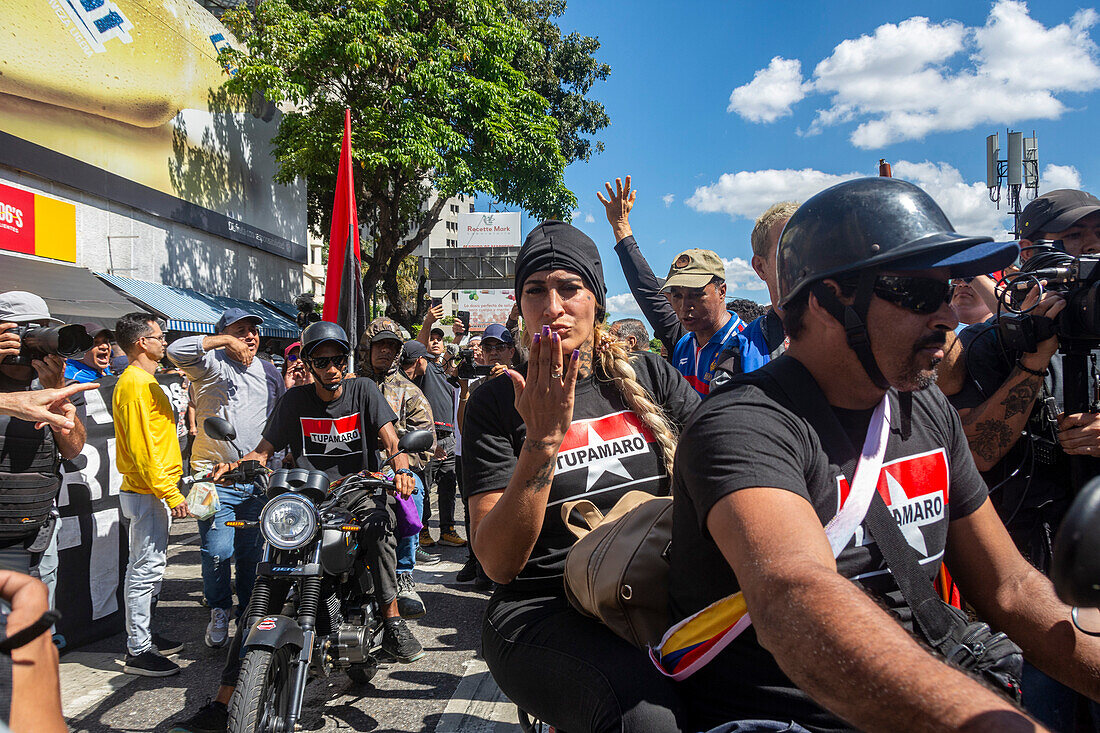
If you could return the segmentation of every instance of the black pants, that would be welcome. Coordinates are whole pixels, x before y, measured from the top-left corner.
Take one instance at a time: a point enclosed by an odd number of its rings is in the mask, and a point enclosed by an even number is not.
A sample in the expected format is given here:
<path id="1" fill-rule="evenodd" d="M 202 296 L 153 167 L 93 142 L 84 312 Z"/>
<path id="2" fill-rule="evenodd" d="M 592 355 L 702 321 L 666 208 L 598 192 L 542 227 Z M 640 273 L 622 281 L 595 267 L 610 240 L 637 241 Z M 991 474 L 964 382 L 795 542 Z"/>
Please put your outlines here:
<path id="1" fill-rule="evenodd" d="M 423 522 L 426 527 L 432 515 L 430 498 L 432 483 L 436 485 L 436 495 L 438 506 L 440 528 L 453 527 L 455 523 L 455 507 L 458 484 L 456 472 L 456 458 L 454 454 L 454 439 L 452 435 L 445 435 L 440 440 L 449 453 L 445 459 L 433 459 L 428 465 L 426 473 Z"/>
<path id="2" fill-rule="evenodd" d="M 528 713 L 566 733 L 660 733 L 682 730 L 680 704 L 673 682 L 659 674 L 647 656 L 596 621 L 579 615 L 562 596 L 507 600 L 499 595 L 490 602 L 482 632 L 483 654 L 496 682 L 507 697 Z"/>

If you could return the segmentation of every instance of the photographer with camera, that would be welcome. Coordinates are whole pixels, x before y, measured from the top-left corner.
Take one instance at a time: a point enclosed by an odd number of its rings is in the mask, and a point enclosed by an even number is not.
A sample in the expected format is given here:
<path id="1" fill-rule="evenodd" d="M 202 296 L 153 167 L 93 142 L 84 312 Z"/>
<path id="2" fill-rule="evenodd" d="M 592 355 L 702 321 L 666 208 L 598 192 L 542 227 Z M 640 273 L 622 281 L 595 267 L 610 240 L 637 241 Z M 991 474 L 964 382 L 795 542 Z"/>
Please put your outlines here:
<path id="1" fill-rule="evenodd" d="M 63 412 L 74 425 L 70 431 L 13 417 L 0 417 L 0 568 L 33 575 L 53 537 L 56 518 L 52 508 L 61 486 L 60 461 L 74 459 L 83 448 L 85 440 L 84 414 L 85 402 L 82 393 L 76 393 L 62 405 Z M 44 299 L 27 291 L 10 291 L 0 294 L 0 392 L 10 393 L 64 387 L 65 360 L 59 350 L 71 358 L 92 344 L 81 326 L 52 327 L 62 322 L 51 316 Z"/>
<path id="2" fill-rule="evenodd" d="M 1051 257 L 1066 259 L 1100 252 L 1100 200 L 1084 191 L 1062 189 L 1035 198 L 1020 215 L 1022 276 L 1008 276 L 1009 294 L 1027 295 L 1017 309 L 1026 315 L 1004 316 L 965 329 L 959 336 L 963 344 L 966 376 L 961 390 L 949 399 L 960 413 L 971 452 L 990 489 L 990 498 L 1020 551 L 1040 572 L 1049 573 L 1052 539 L 1077 489 L 1070 456 L 1100 457 L 1100 412 L 1068 410 L 1063 389 L 1067 361 L 1059 350 L 1079 342 L 1064 331 L 1080 321 L 1073 314 L 1074 283 L 1058 281 L 1046 264 Z M 1077 694 L 1028 665 L 1024 674 L 1024 708 L 1054 729 L 1072 729 Z M 1100 472 L 1094 461 L 1090 461 L 1085 479 Z M 1093 340 L 1092 358 L 1100 357 L 1100 341 Z M 1060 240 L 1065 253 L 1042 243 Z"/>

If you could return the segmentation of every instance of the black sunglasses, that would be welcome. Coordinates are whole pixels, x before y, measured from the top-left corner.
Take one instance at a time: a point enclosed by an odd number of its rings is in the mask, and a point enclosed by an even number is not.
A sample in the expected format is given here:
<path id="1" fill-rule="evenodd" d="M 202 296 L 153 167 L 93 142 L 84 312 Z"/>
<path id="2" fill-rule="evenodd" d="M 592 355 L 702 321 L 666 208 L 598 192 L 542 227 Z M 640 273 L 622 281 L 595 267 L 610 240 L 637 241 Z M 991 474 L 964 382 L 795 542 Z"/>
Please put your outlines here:
<path id="1" fill-rule="evenodd" d="M 926 277 L 891 275 L 878 275 L 873 289 L 875 295 L 889 302 L 922 315 L 928 315 L 936 312 L 942 305 L 951 301 L 954 289 L 952 283 Z"/>
<path id="2" fill-rule="evenodd" d="M 308 357 L 312 366 L 317 369 L 325 369 L 332 365 L 341 368 L 346 367 L 348 360 L 348 354 L 325 357 Z"/>

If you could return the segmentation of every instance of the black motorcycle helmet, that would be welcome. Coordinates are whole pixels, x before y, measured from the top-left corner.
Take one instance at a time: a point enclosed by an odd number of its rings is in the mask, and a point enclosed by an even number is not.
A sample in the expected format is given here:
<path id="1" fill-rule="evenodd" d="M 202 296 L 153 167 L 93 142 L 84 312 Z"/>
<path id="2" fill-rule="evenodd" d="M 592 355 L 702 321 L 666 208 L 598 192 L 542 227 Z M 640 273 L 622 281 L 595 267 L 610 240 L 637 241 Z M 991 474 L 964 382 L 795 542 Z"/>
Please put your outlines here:
<path id="1" fill-rule="evenodd" d="M 328 392 L 334 392 L 339 389 L 347 370 L 346 366 L 341 370 L 340 377 L 337 381 L 328 385 L 313 366 L 311 359 L 312 352 L 322 345 L 328 343 L 336 344 L 346 354 L 350 354 L 350 342 L 344 329 L 335 323 L 324 321 L 318 321 L 311 324 L 304 329 L 301 336 L 301 353 L 305 363 L 313 375 L 315 382 Z"/>
<path id="2" fill-rule="evenodd" d="M 311 324 L 304 329 L 301 336 L 301 352 L 303 357 L 308 357 L 315 348 L 326 342 L 334 342 L 344 350 L 350 352 L 350 341 L 344 329 L 335 323 L 324 321 L 319 321 Z"/>
<path id="3" fill-rule="evenodd" d="M 903 271 L 948 268 L 951 277 L 966 277 L 999 270 L 1013 262 L 1019 250 L 1016 242 L 997 243 L 987 236 L 966 236 L 955 232 L 945 214 L 926 192 L 912 184 L 895 178 L 871 177 L 842 182 L 815 195 L 799 207 L 783 229 L 776 253 L 780 307 L 811 290 L 821 305 L 846 328 L 848 341 L 871 380 L 883 390 L 890 386 L 874 361 L 865 324 L 876 278 L 881 270 Z M 857 283 L 853 305 L 845 305 L 823 281 L 829 278 Z"/>

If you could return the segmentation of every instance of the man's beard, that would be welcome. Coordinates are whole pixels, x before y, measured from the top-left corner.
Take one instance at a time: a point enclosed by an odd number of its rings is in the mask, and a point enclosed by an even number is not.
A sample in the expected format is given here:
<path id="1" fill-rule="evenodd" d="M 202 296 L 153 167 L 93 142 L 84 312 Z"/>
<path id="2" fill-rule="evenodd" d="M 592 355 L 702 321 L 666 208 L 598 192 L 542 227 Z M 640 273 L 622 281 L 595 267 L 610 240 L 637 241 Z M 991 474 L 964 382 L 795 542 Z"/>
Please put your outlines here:
<path id="1" fill-rule="evenodd" d="M 930 367 L 926 369 L 920 367 L 917 363 L 923 349 L 934 347 L 944 347 L 946 343 L 946 333 L 938 332 L 919 341 L 914 347 L 909 360 L 907 372 L 905 376 L 906 383 L 914 386 L 914 391 L 924 390 L 936 384 L 938 379 L 937 367 L 942 360 L 939 358 L 933 358 Z"/>

